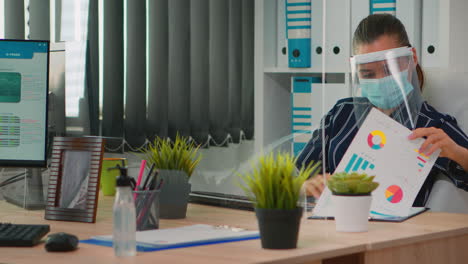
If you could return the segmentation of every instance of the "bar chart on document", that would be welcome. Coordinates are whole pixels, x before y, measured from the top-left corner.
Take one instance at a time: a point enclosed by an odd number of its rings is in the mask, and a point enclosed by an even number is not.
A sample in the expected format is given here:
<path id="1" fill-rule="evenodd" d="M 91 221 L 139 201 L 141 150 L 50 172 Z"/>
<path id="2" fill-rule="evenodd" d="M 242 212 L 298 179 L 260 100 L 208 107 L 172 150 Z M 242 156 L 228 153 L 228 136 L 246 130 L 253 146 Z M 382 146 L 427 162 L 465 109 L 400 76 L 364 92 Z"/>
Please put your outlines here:
<path id="1" fill-rule="evenodd" d="M 436 152 L 429 156 L 418 151 L 424 139 L 409 140 L 407 138 L 411 131 L 373 107 L 360 128 L 342 159 L 335 172 L 352 172 L 365 173 L 369 175 L 375 175 L 375 181 L 379 182 L 379 186 L 372 194 L 371 213 L 382 215 L 405 216 L 409 214 L 414 200 L 436 160 L 440 151 Z M 323 211 L 329 201 L 328 195 L 331 195 L 329 191 L 323 193 L 316 207 L 318 215 L 326 214 L 330 211 Z"/>

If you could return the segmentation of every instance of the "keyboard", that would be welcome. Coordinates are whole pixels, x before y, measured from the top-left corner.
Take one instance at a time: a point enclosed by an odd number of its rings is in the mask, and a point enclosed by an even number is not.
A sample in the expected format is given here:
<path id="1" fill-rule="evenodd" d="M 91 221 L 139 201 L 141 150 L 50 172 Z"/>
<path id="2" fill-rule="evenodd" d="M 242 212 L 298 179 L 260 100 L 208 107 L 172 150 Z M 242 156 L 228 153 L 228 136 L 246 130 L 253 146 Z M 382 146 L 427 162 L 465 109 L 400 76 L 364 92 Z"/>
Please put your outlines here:
<path id="1" fill-rule="evenodd" d="M 23 247 L 31 247 L 39 243 L 42 238 L 51 230 L 49 225 L 23 224 L 0 223 L 0 246 Z"/>

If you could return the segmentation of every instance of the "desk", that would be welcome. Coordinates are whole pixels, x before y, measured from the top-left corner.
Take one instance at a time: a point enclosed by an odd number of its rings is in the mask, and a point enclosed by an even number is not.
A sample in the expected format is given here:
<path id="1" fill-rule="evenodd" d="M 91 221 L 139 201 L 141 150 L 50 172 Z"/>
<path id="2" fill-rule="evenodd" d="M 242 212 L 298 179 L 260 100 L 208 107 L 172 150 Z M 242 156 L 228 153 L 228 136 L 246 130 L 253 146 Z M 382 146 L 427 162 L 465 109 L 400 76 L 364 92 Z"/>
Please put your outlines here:
<path id="1" fill-rule="evenodd" d="M 426 212 L 403 223 L 370 222 L 370 232 L 360 233 L 341 233 L 335 232 L 334 222 L 322 220 L 304 220 L 301 225 L 298 249 L 290 250 L 262 250 L 259 240 L 254 240 L 145 253 L 138 253 L 137 257 L 125 258 L 115 258 L 112 248 L 81 243 L 77 251 L 65 253 L 47 253 L 42 244 L 32 248 L 0 248 L 0 263 L 45 263 L 49 264 L 96 263 L 253 263 L 310 263 L 314 264 L 351 263 L 465 263 L 468 257 L 468 215 Z M 0 200 L 0 221 L 19 223 L 50 223 L 52 233 L 63 231 L 78 235 L 79 239 L 85 239 L 95 235 L 112 233 L 112 209 L 113 197 L 100 197 L 97 219 L 95 224 L 58 221 L 48 221 L 43 219 L 44 211 L 27 211 Z M 176 220 L 161 220 L 160 227 L 165 228 L 202 223 L 217 225 L 225 224 L 250 229 L 257 229 L 257 223 L 253 212 L 235 210 L 195 204 L 190 204 L 186 219 Z"/>

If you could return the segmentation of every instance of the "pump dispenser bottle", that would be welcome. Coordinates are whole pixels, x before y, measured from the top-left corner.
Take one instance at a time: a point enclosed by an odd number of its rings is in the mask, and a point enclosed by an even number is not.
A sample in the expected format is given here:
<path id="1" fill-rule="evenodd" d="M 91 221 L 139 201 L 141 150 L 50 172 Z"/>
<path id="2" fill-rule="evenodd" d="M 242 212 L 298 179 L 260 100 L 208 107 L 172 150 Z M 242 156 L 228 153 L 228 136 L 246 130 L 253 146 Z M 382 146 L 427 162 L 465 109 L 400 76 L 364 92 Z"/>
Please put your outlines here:
<path id="1" fill-rule="evenodd" d="M 134 200 L 133 201 L 131 186 L 131 180 L 127 173 L 127 168 L 119 168 L 122 174 L 117 177 L 116 189 L 117 189 L 113 210 L 113 247 L 116 256 L 136 256 L 136 216 Z"/>

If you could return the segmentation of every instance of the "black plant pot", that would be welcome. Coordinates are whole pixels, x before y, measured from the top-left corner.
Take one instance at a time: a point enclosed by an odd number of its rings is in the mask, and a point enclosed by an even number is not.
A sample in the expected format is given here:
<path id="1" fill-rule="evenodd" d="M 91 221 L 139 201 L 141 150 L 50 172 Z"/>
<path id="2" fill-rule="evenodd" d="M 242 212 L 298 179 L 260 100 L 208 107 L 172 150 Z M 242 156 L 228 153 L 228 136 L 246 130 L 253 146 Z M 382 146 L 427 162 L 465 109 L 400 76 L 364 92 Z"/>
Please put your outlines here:
<path id="1" fill-rule="evenodd" d="M 300 222 L 304 208 L 299 207 L 291 210 L 255 208 L 255 210 L 258 222 L 260 233 L 262 248 L 269 249 L 289 249 L 296 248 L 297 244 Z"/>
<path id="2" fill-rule="evenodd" d="M 191 190 L 191 186 L 189 183 L 169 184 L 165 185 L 161 188 L 160 199 L 160 206 L 159 210 L 160 218 L 165 219 L 180 219 L 186 217 L 187 207 L 189 196 Z"/>
<path id="3" fill-rule="evenodd" d="M 185 218 L 186 216 L 188 200 L 189 200 L 189 194 L 191 190 L 191 186 L 188 182 L 188 178 L 187 174 L 183 171 L 179 170 L 165 170 L 159 169 L 159 177 L 163 182 L 160 194 L 159 208 L 160 218 L 165 219 L 178 219 Z"/>

